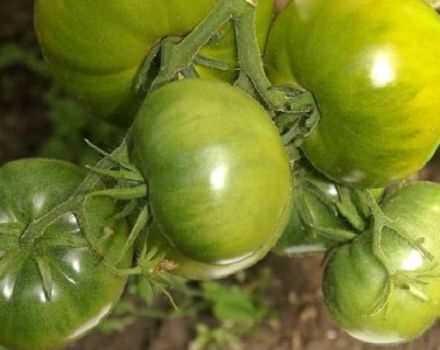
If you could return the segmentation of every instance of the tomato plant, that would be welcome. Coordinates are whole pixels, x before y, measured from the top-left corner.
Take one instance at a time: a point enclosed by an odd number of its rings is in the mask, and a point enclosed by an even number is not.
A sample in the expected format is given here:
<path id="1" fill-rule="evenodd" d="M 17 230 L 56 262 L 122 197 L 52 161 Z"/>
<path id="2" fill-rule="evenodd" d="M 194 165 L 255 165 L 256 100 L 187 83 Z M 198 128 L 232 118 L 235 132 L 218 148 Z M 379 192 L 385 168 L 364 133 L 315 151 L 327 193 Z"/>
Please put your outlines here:
<path id="1" fill-rule="evenodd" d="M 144 61 L 150 50 L 164 38 L 172 36 L 181 37 L 193 29 L 210 11 L 217 0 L 199 0 L 195 2 L 188 0 L 99 0 L 95 1 L 37 0 L 35 7 L 36 29 L 44 55 L 54 76 L 68 91 L 97 114 L 107 118 L 111 117 L 126 125 L 130 122 L 146 92 L 135 92 L 134 83 Z M 236 52 L 234 36 L 231 25 L 226 25 L 218 32 L 219 39 L 213 41 L 201 50 L 200 56 L 225 62 L 230 67 L 223 71 L 205 68 L 201 64 L 196 67 L 201 76 L 230 81 L 236 77 Z M 263 47 L 274 10 L 274 0 L 259 0 L 256 12 L 256 24 L 259 43 Z"/>
<path id="2" fill-rule="evenodd" d="M 12 162 L 0 167 L 0 321 L 1 325 L 0 344 L 18 350 L 45 350 L 57 348 L 78 338 L 98 324 L 118 300 L 126 283 L 126 278 L 111 273 L 100 258 L 90 247 L 86 238 L 86 233 L 81 230 L 76 216 L 68 212 L 41 228 L 39 237 L 32 246 L 27 246 L 22 239 L 28 232 L 32 224 L 37 222 L 57 206 L 70 197 L 85 176 L 85 172 L 79 168 L 66 162 L 42 159 L 26 159 Z M 111 200 L 96 198 L 84 203 L 90 230 L 88 234 L 100 238 L 106 232 L 113 231 L 112 238 L 105 242 L 103 249 L 106 259 L 116 259 L 127 236 L 127 227 L 124 222 L 111 220 L 117 209 Z M 127 266 L 131 256 L 126 256 L 123 260 Z"/>
<path id="3" fill-rule="evenodd" d="M 299 0 L 291 2 L 279 16 L 271 30 L 266 53 L 268 73 L 274 84 L 299 84 L 314 94 L 321 116 L 319 124 L 304 143 L 303 148 L 307 156 L 318 169 L 334 180 L 364 187 L 383 187 L 391 182 L 405 177 L 420 169 L 434 153 L 440 141 L 440 101 L 438 97 L 440 93 L 440 69 L 437 62 L 440 55 L 440 16 L 421 0 L 399 1 L 386 1 Z"/>
<path id="4" fill-rule="evenodd" d="M 328 258 L 323 283 L 325 302 L 337 323 L 355 337 L 369 342 L 390 343 L 411 340 L 432 324 L 440 313 L 439 256 L 440 242 L 435 233 L 439 229 L 440 185 L 429 183 L 410 184 L 396 190 L 384 203 L 378 203 L 383 191 L 366 189 L 385 186 L 420 169 L 436 149 L 440 139 L 439 100 L 440 19 L 422 0 L 390 1 L 292 0 L 272 26 L 265 65 L 261 55 L 274 10 L 274 0 L 150 0 L 104 1 L 36 0 L 35 13 L 37 34 L 50 70 L 62 86 L 97 115 L 127 125 L 137 116 L 118 147 L 108 152 L 87 141 L 103 158 L 87 172 L 63 162 L 42 159 L 14 161 L 0 168 L 0 344 L 20 350 L 54 349 L 76 339 L 97 324 L 119 298 L 128 276 L 134 276 L 144 296 L 160 290 L 173 301 L 166 288 L 176 281 L 168 272 L 190 279 L 203 280 L 225 277 L 260 261 L 272 249 L 281 256 L 327 250 Z"/>
<path id="5" fill-rule="evenodd" d="M 326 304 L 336 322 L 353 336 L 368 342 L 381 343 L 391 343 L 408 341 L 419 335 L 434 323 L 439 314 L 440 288 L 439 278 L 440 240 L 438 233 L 440 226 L 440 185 L 435 183 L 421 182 L 407 185 L 394 193 L 384 203 L 382 208 L 385 215 L 402 227 L 420 244 L 428 249 L 429 255 L 389 228 L 385 228 L 379 247 L 375 241 L 372 228 L 361 235 L 352 242 L 337 249 L 328 262 L 323 279 L 323 288 Z M 382 252 L 379 256 L 387 257 L 385 262 L 378 259 L 377 249 Z"/>
<path id="6" fill-rule="evenodd" d="M 194 260 L 206 263 L 227 264 L 241 260 L 279 237 L 287 219 L 291 200 L 291 177 L 289 164 L 279 136 L 269 116 L 259 104 L 240 90 L 219 82 L 189 79 L 169 84 L 151 94 L 139 111 L 134 126 L 134 162 L 148 181 L 148 193 L 152 214 L 162 234 L 183 254 Z"/>

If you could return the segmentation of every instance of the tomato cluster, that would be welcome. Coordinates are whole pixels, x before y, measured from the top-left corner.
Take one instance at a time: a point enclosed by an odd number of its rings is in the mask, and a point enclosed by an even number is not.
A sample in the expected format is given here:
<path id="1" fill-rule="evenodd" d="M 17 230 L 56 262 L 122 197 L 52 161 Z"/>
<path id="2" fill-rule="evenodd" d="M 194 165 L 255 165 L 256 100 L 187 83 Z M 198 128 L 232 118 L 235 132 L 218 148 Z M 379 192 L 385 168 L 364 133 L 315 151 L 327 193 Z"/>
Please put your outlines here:
<path id="1" fill-rule="evenodd" d="M 97 115 L 125 126 L 133 121 L 121 146 L 109 154 L 102 151 L 103 159 L 88 172 L 61 161 L 39 159 L 15 161 L 0 167 L 0 344 L 21 350 L 48 350 L 70 342 L 96 325 L 110 310 L 121 294 L 129 274 L 139 274 L 150 280 L 160 273 L 174 273 L 190 279 L 203 280 L 224 277 L 251 266 L 271 251 L 286 256 L 326 251 L 328 255 L 323 281 L 324 299 L 335 321 L 350 334 L 365 341 L 383 343 L 407 341 L 421 334 L 440 315 L 439 263 L 440 185 L 426 182 L 395 186 L 400 181 L 424 166 L 440 142 L 440 70 L 436 65 L 440 52 L 440 17 L 423 0 L 391 1 L 294 0 L 273 20 L 275 0 L 159 0 L 37 0 L 35 8 L 36 27 L 42 50 L 56 81 Z"/>

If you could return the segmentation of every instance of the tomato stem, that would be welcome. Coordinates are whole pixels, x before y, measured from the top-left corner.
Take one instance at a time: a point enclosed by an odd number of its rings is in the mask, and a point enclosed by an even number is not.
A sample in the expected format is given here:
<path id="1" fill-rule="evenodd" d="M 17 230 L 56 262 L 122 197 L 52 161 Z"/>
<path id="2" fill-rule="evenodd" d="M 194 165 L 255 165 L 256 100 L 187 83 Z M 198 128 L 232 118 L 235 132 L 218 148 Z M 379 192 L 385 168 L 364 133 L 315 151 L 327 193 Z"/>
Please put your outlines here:
<path id="1" fill-rule="evenodd" d="M 115 265 L 116 267 L 119 263 L 128 252 L 129 250 L 134 244 L 139 235 L 142 231 L 147 225 L 150 219 L 149 210 L 146 204 L 141 210 L 127 240 L 125 243 L 120 255 L 119 259 L 116 261 Z"/>
<path id="2" fill-rule="evenodd" d="M 275 87 L 268 79 L 264 69 L 264 66 L 256 34 L 255 21 L 255 7 L 249 6 L 240 17 L 234 19 L 234 27 L 236 32 L 237 42 L 238 58 L 241 72 L 248 76 L 254 87 L 267 105 L 272 111 L 285 112 L 294 112 L 315 105 L 313 97 L 309 92 L 297 88 Z"/>
<path id="3" fill-rule="evenodd" d="M 200 55 L 195 56 L 194 61 L 195 64 L 200 65 L 205 67 L 222 71 L 226 71 L 230 68 L 228 64 L 224 62 L 217 60 L 211 59 L 199 54 Z"/>
<path id="4" fill-rule="evenodd" d="M 23 249 L 31 250 L 35 244 L 35 242 L 45 234 L 47 228 L 63 216 L 70 213 L 75 215 L 79 218 L 82 219 L 81 209 L 84 205 L 88 194 L 93 191 L 100 181 L 102 177 L 101 174 L 91 171 L 87 175 L 73 195 L 66 201 L 55 207 L 50 211 L 30 224 L 22 234 L 20 238 L 20 244 Z M 110 154 L 102 159 L 97 163 L 96 167 L 105 170 L 109 170 L 114 166 L 115 162 L 125 163 L 127 156 L 127 146 L 125 141 Z"/>
<path id="5" fill-rule="evenodd" d="M 255 25 L 255 0 L 220 0 L 203 21 L 196 26 L 193 31 L 186 35 L 183 39 L 179 37 L 169 37 L 162 40 L 154 49 L 145 61 L 145 65 L 141 68 L 136 89 L 145 84 L 147 73 L 160 48 L 161 62 L 161 67 L 150 88 L 149 92 L 182 75 L 189 78 L 198 76 L 194 64 L 201 64 L 215 69 L 224 70 L 229 68 L 225 63 L 208 60 L 199 55 L 199 51 L 210 41 L 227 22 L 232 21 L 235 30 L 237 41 L 237 49 L 240 74 L 235 85 L 254 96 L 255 90 L 272 112 L 298 113 L 301 117 L 297 125 L 292 126 L 293 131 L 288 135 L 288 142 L 306 137 L 319 120 L 319 112 L 316 106 L 313 95 L 309 92 L 295 87 L 273 86 L 266 75 L 257 37 Z"/>
<path id="6" fill-rule="evenodd" d="M 151 89 L 155 89 L 172 80 L 177 76 L 177 74 L 187 67 L 192 65 L 198 53 L 209 41 L 221 27 L 232 19 L 240 18 L 247 9 L 254 7 L 245 1 L 229 0 L 220 0 L 214 8 L 202 22 L 194 28 L 194 30 L 178 43 L 164 39 L 162 45 L 162 65 L 159 73 L 152 83 Z"/>

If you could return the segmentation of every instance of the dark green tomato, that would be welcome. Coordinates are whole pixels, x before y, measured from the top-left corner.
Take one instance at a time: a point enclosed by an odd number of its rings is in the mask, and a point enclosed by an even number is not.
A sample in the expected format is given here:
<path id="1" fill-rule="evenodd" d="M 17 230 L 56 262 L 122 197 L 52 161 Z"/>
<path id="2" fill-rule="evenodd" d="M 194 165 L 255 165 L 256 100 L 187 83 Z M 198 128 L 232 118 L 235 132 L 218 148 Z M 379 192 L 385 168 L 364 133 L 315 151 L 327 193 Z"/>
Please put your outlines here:
<path id="1" fill-rule="evenodd" d="M 291 177 L 289 163 L 277 130 L 265 110 L 247 94 L 224 83 L 197 79 L 174 82 L 154 92 L 141 108 L 136 118 L 134 129 L 135 163 L 147 180 L 153 216 L 162 234 L 183 254 L 189 258 L 205 263 L 228 264 L 243 259 L 279 237 L 287 221 L 291 202 Z"/>
<path id="2" fill-rule="evenodd" d="M 96 254 L 92 252 L 73 213 L 67 213 L 47 227 L 42 237 L 31 248 L 24 248 L 20 243 L 20 238 L 28 225 L 42 217 L 71 196 L 85 175 L 81 169 L 68 163 L 54 160 L 31 159 L 12 162 L 0 167 L 0 345 L 17 350 L 46 350 L 58 348 L 79 338 L 99 323 L 102 318 L 107 315 L 118 300 L 126 283 L 126 279 L 110 273 Z M 109 219 L 115 214 L 117 209 L 110 199 L 91 199 L 85 206 L 92 236 L 100 237 L 104 230 L 114 230 L 113 238 L 107 242 L 104 251 L 107 258 L 116 260 L 127 237 L 127 228 L 125 222 L 113 222 Z M 129 256 L 124 260 L 128 264 Z"/>
<path id="3" fill-rule="evenodd" d="M 155 247 L 159 249 L 159 251 L 166 254 L 166 259 L 173 262 L 176 267 L 169 271 L 174 274 L 192 280 L 208 280 L 224 278 L 239 271 L 243 270 L 253 265 L 266 256 L 268 252 L 274 245 L 277 237 L 275 235 L 273 240 L 268 241 L 266 245 L 256 250 L 249 255 L 238 261 L 224 264 L 205 263 L 190 258 L 182 253 L 171 244 L 169 242 L 160 232 L 159 228 L 154 224 L 149 231 L 149 239 L 148 241 L 149 247 Z"/>
<path id="4" fill-rule="evenodd" d="M 36 29 L 44 55 L 55 78 L 70 93 L 90 108 L 92 112 L 105 118 L 111 118 L 127 125 L 144 97 L 135 93 L 133 87 L 138 71 L 151 48 L 163 38 L 169 36 L 183 36 L 203 20 L 218 0 L 92 0 L 37 0 L 35 8 Z M 228 63 L 232 67 L 226 72 L 216 71 L 198 67 L 199 74 L 204 77 L 231 81 L 236 75 L 235 35 L 230 24 L 221 30 L 222 38 L 204 48 L 201 53 L 207 57 Z M 274 11 L 274 0 L 258 0 L 256 26 L 260 45 L 263 49 L 268 30 Z"/>
<path id="5" fill-rule="evenodd" d="M 303 148 L 307 156 L 320 171 L 334 180 L 366 188 L 384 187 L 391 182 L 403 178 L 420 169 L 433 154 L 440 141 L 440 68 L 437 61 L 440 56 L 440 16 L 421 0 L 392 1 L 367 0 L 363 1 L 343 0 L 294 0 L 278 17 L 269 36 L 266 57 L 269 77 L 276 84 L 299 84 L 314 93 L 321 116 L 319 125 L 305 142 Z"/>
<path id="6" fill-rule="evenodd" d="M 406 229 L 414 239 L 420 239 L 423 245 L 433 256 L 432 260 L 425 257 L 422 253 L 393 231 L 385 229 L 382 238 L 382 249 L 392 267 L 399 271 L 394 277 L 394 286 L 383 308 L 378 308 L 373 312 L 375 305 L 379 305 L 387 284 L 387 276 L 384 267 L 372 253 L 373 239 L 371 230 L 365 232 L 351 243 L 338 248 L 329 260 L 324 274 L 323 287 L 325 301 L 336 323 L 356 338 L 372 343 L 391 343 L 408 341 L 424 332 L 436 319 L 440 313 L 440 234 L 440 184 L 426 183 L 410 184 L 398 190 L 383 205 L 383 210 L 386 215 Z"/>

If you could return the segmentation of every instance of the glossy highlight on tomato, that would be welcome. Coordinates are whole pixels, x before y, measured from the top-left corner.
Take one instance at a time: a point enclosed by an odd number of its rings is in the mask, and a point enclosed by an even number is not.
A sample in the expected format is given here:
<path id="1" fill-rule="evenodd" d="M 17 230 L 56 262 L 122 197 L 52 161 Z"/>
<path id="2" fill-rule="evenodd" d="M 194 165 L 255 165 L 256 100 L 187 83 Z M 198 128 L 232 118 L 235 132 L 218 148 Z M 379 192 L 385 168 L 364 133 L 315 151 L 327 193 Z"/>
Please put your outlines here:
<path id="1" fill-rule="evenodd" d="M 438 146 L 440 139 L 440 84 L 440 68 L 437 61 L 440 56 L 440 16 L 421 0 L 391 1 L 368 0 L 364 1 L 328 0 L 294 0 L 283 10 L 275 22 L 270 32 L 266 54 L 268 73 L 274 84 L 299 84 L 314 94 L 321 116 L 319 124 L 304 144 L 303 149 L 316 168 L 334 180 L 365 188 L 385 186 L 391 182 L 401 179 L 419 170 L 430 158 Z"/>
<path id="2" fill-rule="evenodd" d="M 170 245 L 189 258 L 203 263 L 228 265 L 243 260 L 270 243 L 274 244 L 286 225 L 291 203 L 291 177 L 290 166 L 278 132 L 267 113 L 258 103 L 245 93 L 225 83 L 196 79 L 171 83 L 152 93 L 141 108 L 135 122 L 133 136 L 134 150 L 132 159 L 147 180 L 152 215 L 161 233 L 168 241 Z"/>
<path id="3" fill-rule="evenodd" d="M 384 203 L 382 207 L 385 214 L 404 228 L 413 238 L 418 240 L 433 255 L 431 260 L 394 231 L 386 228 L 382 237 L 381 247 L 390 264 L 396 271 L 392 276 L 393 287 L 385 304 L 375 311 L 375 307 L 383 298 L 387 289 L 387 275 L 383 265 L 373 254 L 373 238 L 371 229 L 361 235 L 351 243 L 338 248 L 329 260 L 324 273 L 323 289 L 326 305 L 337 324 L 353 336 L 367 342 L 389 344 L 409 341 L 418 336 L 431 326 L 440 314 L 440 282 L 439 278 L 440 244 L 440 185 L 436 183 L 420 182 L 407 185 L 393 193 Z"/>
<path id="4" fill-rule="evenodd" d="M 123 124 L 128 124 L 137 110 L 145 93 L 136 94 L 133 88 L 135 79 L 144 60 L 153 46 L 167 36 L 184 36 L 203 20 L 218 0 L 92 0 L 36 0 L 35 17 L 36 29 L 41 47 L 50 69 L 57 81 L 69 92 L 96 114 L 104 118 L 109 118 Z M 231 24 L 220 31 L 221 38 L 202 49 L 201 54 L 206 57 L 222 61 L 230 65 L 230 69 L 225 72 L 198 67 L 198 72 L 202 77 L 232 81 L 236 76 L 236 60 L 235 37 Z M 256 14 L 256 27 L 260 47 L 264 48 L 265 40 L 274 12 L 274 0 L 258 0 Z"/>
<path id="5" fill-rule="evenodd" d="M 68 199 L 76 189 L 86 174 L 83 170 L 71 164 L 61 161 L 42 159 L 28 159 L 10 162 L 0 168 L 0 344 L 8 348 L 19 350 L 48 350 L 58 348 L 79 338 L 99 323 L 102 318 L 108 314 L 121 295 L 127 278 L 112 274 L 98 256 L 91 250 L 79 225 L 76 216 L 68 212 L 46 227 L 44 234 L 32 247 L 26 248 L 20 242 L 20 238 L 30 223 L 34 222 Z M 97 238 L 102 236 L 104 230 L 114 230 L 113 237 L 103 245 L 105 256 L 109 259 L 115 259 L 120 252 L 128 233 L 126 222 L 109 220 L 117 209 L 111 200 L 101 198 L 88 200 L 85 205 L 91 234 Z M 127 267 L 131 258 L 128 256 L 122 259 Z"/>

